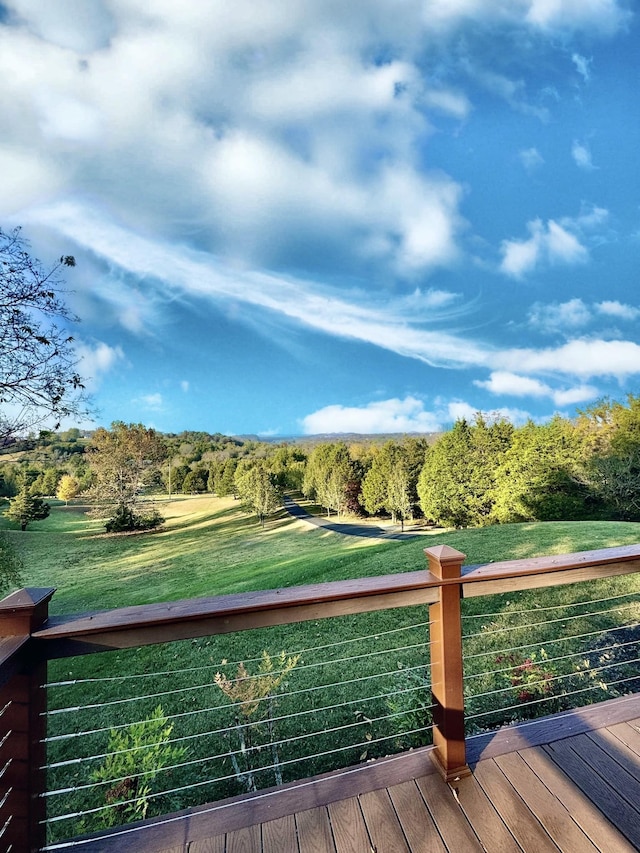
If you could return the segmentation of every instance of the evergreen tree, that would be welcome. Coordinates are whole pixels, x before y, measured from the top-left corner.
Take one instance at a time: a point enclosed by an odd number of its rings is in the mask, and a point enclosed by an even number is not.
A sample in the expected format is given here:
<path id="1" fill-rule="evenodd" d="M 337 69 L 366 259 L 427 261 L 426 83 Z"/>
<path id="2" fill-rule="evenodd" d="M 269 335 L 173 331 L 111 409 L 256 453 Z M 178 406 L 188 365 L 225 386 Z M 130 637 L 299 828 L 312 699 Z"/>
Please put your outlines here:
<path id="1" fill-rule="evenodd" d="M 582 453 L 582 443 L 573 423 L 557 415 L 549 424 L 536 424 L 531 421 L 516 430 L 511 443 L 496 474 L 496 483 L 493 491 L 494 503 L 491 516 L 495 521 L 503 523 L 536 520 L 569 520 L 585 517 L 588 490 L 580 483 L 580 464 Z"/>
<path id="2" fill-rule="evenodd" d="M 29 487 L 25 484 L 17 495 L 9 501 L 9 508 L 3 513 L 7 518 L 19 524 L 22 531 L 26 531 L 28 524 L 32 521 L 41 520 L 49 516 L 50 510 L 50 506 L 40 497 L 31 495 Z"/>
<path id="3" fill-rule="evenodd" d="M 456 422 L 452 430 L 442 435 L 428 451 L 418 484 L 421 506 L 426 517 L 445 526 L 462 527 L 490 524 L 496 473 L 504 455 L 510 444 L 513 431 L 512 425 L 501 419 L 489 425 L 482 416 L 478 415 L 473 426 L 463 419 Z"/>

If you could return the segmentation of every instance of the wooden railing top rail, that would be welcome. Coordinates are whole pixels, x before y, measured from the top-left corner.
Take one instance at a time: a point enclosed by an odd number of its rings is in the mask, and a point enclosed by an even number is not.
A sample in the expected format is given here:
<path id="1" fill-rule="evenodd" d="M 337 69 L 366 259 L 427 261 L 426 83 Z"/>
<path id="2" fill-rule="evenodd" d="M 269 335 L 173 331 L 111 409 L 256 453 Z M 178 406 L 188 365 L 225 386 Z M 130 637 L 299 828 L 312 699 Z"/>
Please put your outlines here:
<path id="1" fill-rule="evenodd" d="M 417 604 L 430 604 L 436 601 L 439 587 L 457 584 L 461 586 L 465 597 L 562 584 L 640 571 L 640 544 L 563 555 L 528 558 L 460 568 L 464 555 L 447 545 L 424 549 L 432 570 L 427 570 L 261 591 L 125 607 L 81 616 L 51 617 L 44 627 L 32 634 L 37 640 L 63 643 L 56 649 L 52 648 L 49 653 L 53 657 L 112 648 L 121 648 L 335 616 Z"/>

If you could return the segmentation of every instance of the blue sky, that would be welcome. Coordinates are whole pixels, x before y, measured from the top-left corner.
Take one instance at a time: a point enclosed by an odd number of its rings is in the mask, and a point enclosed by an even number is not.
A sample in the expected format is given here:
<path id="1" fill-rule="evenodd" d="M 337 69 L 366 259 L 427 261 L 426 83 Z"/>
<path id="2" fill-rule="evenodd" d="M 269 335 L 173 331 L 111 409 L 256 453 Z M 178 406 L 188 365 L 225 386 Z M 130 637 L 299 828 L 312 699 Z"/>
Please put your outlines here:
<path id="1" fill-rule="evenodd" d="M 116 418 L 174 432 L 185 429 L 283 436 L 305 433 L 434 431 L 477 411 L 498 412 L 518 423 L 574 413 L 604 396 L 619 399 L 640 391 L 640 301 L 637 285 L 640 244 L 640 23 L 627 0 L 304 0 L 226 0 L 3 0 L 0 4 L 0 98 L 4 120 L 0 129 L 0 224 L 6 229 L 20 224 L 42 261 L 73 253 L 79 266 L 69 272 L 70 302 L 82 321 L 76 333 L 81 367 L 105 425 Z"/>

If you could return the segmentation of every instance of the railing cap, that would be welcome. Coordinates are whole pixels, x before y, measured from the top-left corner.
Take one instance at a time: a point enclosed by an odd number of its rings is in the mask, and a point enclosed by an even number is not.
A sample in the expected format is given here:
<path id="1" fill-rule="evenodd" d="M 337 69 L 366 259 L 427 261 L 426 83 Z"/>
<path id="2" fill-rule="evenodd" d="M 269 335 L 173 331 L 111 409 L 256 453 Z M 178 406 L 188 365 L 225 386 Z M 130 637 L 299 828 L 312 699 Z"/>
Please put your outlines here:
<path id="1" fill-rule="evenodd" d="M 10 594 L 0 601 L 0 611 L 6 611 L 15 612 L 29 610 L 33 610 L 35 607 L 51 600 L 51 599 L 57 588 L 24 588 L 16 591 Z"/>
<path id="2" fill-rule="evenodd" d="M 430 570 L 435 577 L 442 579 L 451 579 L 460 577 L 462 564 L 466 558 L 466 555 L 448 545 L 439 545 L 428 548 L 424 548 L 424 552 L 427 557 Z"/>

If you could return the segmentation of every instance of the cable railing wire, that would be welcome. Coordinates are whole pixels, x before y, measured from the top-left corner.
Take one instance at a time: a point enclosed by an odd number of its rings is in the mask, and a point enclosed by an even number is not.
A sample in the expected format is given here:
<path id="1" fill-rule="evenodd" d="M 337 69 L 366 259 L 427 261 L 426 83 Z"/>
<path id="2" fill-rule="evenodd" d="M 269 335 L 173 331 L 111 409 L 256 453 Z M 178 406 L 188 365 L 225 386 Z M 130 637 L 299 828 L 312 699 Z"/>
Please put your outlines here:
<path id="1" fill-rule="evenodd" d="M 640 623 L 632 623 L 622 626 L 598 630 L 590 632 L 545 640 L 544 644 L 549 646 L 574 641 L 591 637 L 640 627 Z M 465 654 L 465 660 L 469 660 L 482 657 L 493 656 L 514 652 L 521 651 L 528 648 L 541 647 L 540 639 L 530 643 L 520 644 L 514 647 L 510 647 L 503 649 L 493 649 L 476 653 L 471 653 Z M 475 638 L 484 636 L 482 634 L 470 635 Z"/>
<path id="2" fill-rule="evenodd" d="M 223 759 L 232 755 L 246 757 L 250 755 L 269 748 L 292 744 L 315 736 L 319 734 L 328 735 L 353 729 L 366 725 L 372 725 L 406 715 L 404 711 L 398 711 L 376 717 L 364 717 L 351 723 L 324 729 L 320 732 L 314 731 L 263 744 L 247 747 L 241 750 L 230 750 L 211 756 L 201 757 L 163 767 L 161 772 L 168 772 L 174 770 Z M 44 798 L 68 794 L 115 784 L 130 778 L 130 774 L 127 775 L 71 787 L 43 792 L 40 796 Z M 157 775 L 158 770 L 154 768 L 147 770 L 142 770 L 135 775 L 139 777 Z M 265 769 L 260 767 L 255 770 Z M 233 731 L 233 727 L 229 731 Z"/>
<path id="3" fill-rule="evenodd" d="M 310 761 L 354 749 L 362 749 L 397 737 L 397 732 L 376 738 L 366 739 L 361 742 L 340 747 L 290 759 L 285 759 L 275 764 L 263 766 L 256 769 L 261 772 L 306 761 Z M 110 809 L 132 804 L 138 799 L 134 797 L 127 800 L 121 800 L 116 803 L 108 804 L 93 808 L 68 814 L 51 817 L 42 821 L 43 824 L 51 824 L 65 820 L 83 817 Z M 158 792 L 152 792 L 147 795 L 149 799 L 166 796 L 236 778 L 234 773 L 213 779 L 201 780 L 189 784 Z M 417 727 L 404 733 L 405 736 L 422 733 L 432 730 L 433 725 Z"/>
<path id="4" fill-rule="evenodd" d="M 234 725 L 222 728 L 201 732 L 169 739 L 165 741 L 149 743 L 121 750 L 114 750 L 109 752 L 69 759 L 44 765 L 40 769 L 45 770 L 85 763 L 106 758 L 107 756 L 120 755 L 152 748 L 162 745 L 172 745 L 190 740 L 219 735 L 223 736 L 234 731 Z M 338 710 L 353 705 L 366 705 L 366 703 L 386 699 L 390 696 L 406 695 L 412 693 L 430 690 L 431 685 L 426 684 L 395 690 L 393 694 L 383 693 L 366 697 L 360 697 L 331 705 L 307 709 L 285 715 L 272 717 L 267 720 L 256 720 L 251 724 L 257 727 L 261 724 L 276 723 L 309 715 L 317 715 L 330 711 Z M 238 707 L 240 703 L 223 706 L 230 709 Z M 279 695 L 275 698 L 280 699 Z"/>
<path id="5" fill-rule="evenodd" d="M 508 611 L 509 615 L 527 615 L 533 612 L 538 613 L 559 609 L 565 609 L 568 607 L 575 607 L 609 602 L 624 598 L 637 597 L 638 593 L 637 591 L 626 593 L 622 593 L 618 595 L 597 599 L 589 599 L 579 602 L 565 603 L 553 605 L 541 606 L 519 610 L 512 610 Z M 499 617 L 504 617 L 505 613 L 503 612 L 484 612 L 477 614 L 462 614 L 462 619 L 464 620 Z"/>
<path id="6" fill-rule="evenodd" d="M 214 682 L 187 686 L 145 695 L 129 697 L 99 703 L 71 706 L 42 712 L 43 716 L 54 716 L 69 713 L 77 713 L 81 711 L 96 710 L 117 705 L 165 697 L 169 695 L 173 696 L 177 694 L 191 692 L 214 686 Z M 304 664 L 296 665 L 296 672 L 327 666 L 332 666 L 372 658 L 376 656 L 415 650 L 419 648 L 426 648 L 428 643 L 423 642 L 405 646 L 379 650 L 349 657 Z M 254 673 L 242 678 L 246 681 L 254 681 L 263 677 L 265 673 Z M 270 671 L 269 675 L 277 675 L 286 671 L 275 669 Z M 230 664 L 224 664 L 225 668 Z"/>
<path id="7" fill-rule="evenodd" d="M 319 685 L 294 691 L 285 692 L 278 694 L 278 700 L 302 694 L 325 690 L 329 687 L 335 688 L 396 675 L 400 672 L 406 672 L 425 669 L 425 665 L 421 664 L 414 667 L 406 667 L 401 670 L 397 669 L 361 676 L 356 678 Z M 72 739 L 114 730 L 126 728 L 133 723 L 127 722 L 79 732 L 72 732 L 51 736 L 44 739 L 45 743 Z M 196 709 L 166 715 L 167 720 L 173 720 L 189 716 L 218 711 L 228 708 L 228 702 L 216 706 Z M 261 702 L 268 701 L 269 697 L 262 697 L 254 701 Z M 146 720 L 139 720 L 135 723 L 142 723 Z"/>
<path id="8" fill-rule="evenodd" d="M 161 677 L 192 672 L 202 672 L 206 670 L 219 669 L 222 664 L 207 664 L 202 666 L 182 668 L 144 673 L 125 674 L 116 676 L 108 676 L 50 682 L 46 683 L 43 687 L 50 688 L 74 686 L 81 684 L 119 682 L 130 680 Z M 406 631 L 429 627 L 432 623 L 427 621 L 378 632 L 371 634 L 349 638 L 331 643 L 309 647 L 292 652 L 292 656 L 298 656 L 359 642 L 377 639 Z M 237 666 L 241 664 L 259 663 L 262 657 L 233 661 L 227 661 L 224 666 Z"/>

